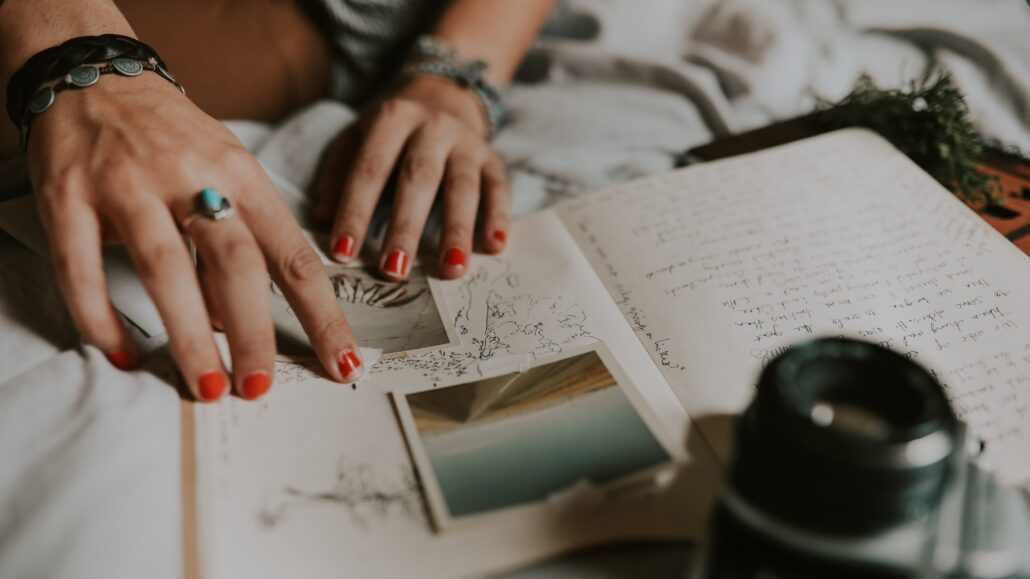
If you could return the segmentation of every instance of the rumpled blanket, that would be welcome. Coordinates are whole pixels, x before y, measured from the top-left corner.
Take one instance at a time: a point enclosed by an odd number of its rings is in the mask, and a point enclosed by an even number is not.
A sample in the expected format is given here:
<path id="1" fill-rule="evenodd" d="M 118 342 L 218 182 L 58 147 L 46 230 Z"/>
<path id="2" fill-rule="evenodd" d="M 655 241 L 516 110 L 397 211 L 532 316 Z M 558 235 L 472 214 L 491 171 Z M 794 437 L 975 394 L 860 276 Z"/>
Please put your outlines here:
<path id="1" fill-rule="evenodd" d="M 836 99 L 846 94 L 861 74 L 868 74 L 881 86 L 900 86 L 940 68 L 951 73 L 967 97 L 975 121 L 986 135 L 1030 151 L 1030 6 L 1023 0 L 577 0 L 561 4 L 508 94 L 513 119 L 493 143 L 507 162 L 514 187 L 516 212 L 523 213 L 623 180 L 671 168 L 681 151 L 716 137 L 809 111 L 818 98 Z M 181 578 L 182 574 L 179 401 L 159 354 L 143 371 L 117 372 L 96 349 L 80 346 L 46 263 L 5 235 L 0 233 L 0 578 Z M 340 105 L 324 101 L 274 127 L 237 122 L 231 125 L 269 169 L 304 191 L 311 180 L 320 150 L 355 114 Z M 597 577 L 598 567 L 563 565 L 562 573 Z M 5 195 L 25 190 L 16 177 L 0 185 Z M 307 202 L 301 194 L 290 202 L 300 215 Z"/>

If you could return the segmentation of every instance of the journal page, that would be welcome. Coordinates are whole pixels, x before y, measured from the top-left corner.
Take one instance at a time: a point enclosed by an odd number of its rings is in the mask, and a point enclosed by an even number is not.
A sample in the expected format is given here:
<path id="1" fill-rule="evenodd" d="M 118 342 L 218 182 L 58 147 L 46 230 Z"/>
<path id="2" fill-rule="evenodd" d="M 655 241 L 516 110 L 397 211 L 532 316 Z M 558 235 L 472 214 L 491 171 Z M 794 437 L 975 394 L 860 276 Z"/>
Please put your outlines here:
<path id="1" fill-rule="evenodd" d="M 354 387 L 324 380 L 312 360 L 279 361 L 273 390 L 258 403 L 231 398 L 214 405 L 194 405 L 196 485 L 196 568 L 201 577 L 435 577 L 480 576 L 570 549 L 613 539 L 698 537 L 719 468 L 698 435 L 690 437 L 688 416 L 554 213 L 542 213 L 514 223 L 510 248 L 501 257 L 474 255 L 464 279 L 438 283 L 418 267 L 407 284 L 390 284 L 356 271 L 336 268 L 330 275 L 350 318 L 384 355 Z"/>
<path id="2" fill-rule="evenodd" d="M 615 302 L 721 458 L 727 457 L 732 415 L 741 411 L 751 399 L 760 371 L 774 357 L 798 341 L 824 336 L 849 336 L 890 347 L 934 371 L 957 412 L 995 455 L 1003 479 L 1012 483 L 1030 480 L 1030 309 L 1030 260 L 962 203 L 881 137 L 853 128 L 756 153 L 696 166 L 629 184 L 562 206 L 557 212 L 602 279 Z"/>

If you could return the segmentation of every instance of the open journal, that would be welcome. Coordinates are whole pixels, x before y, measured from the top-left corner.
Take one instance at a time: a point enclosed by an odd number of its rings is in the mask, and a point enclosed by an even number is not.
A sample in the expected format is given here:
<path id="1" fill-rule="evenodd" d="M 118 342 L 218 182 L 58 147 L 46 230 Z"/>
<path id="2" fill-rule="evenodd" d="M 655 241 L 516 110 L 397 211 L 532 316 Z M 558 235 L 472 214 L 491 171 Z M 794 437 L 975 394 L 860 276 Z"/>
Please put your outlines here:
<path id="1" fill-rule="evenodd" d="M 1030 482 L 1030 261 L 917 166 L 872 132 L 848 129 L 772 149 L 624 184 L 516 222 L 506 256 L 476 256 L 465 279 L 447 282 L 419 278 L 400 288 L 343 268 L 331 272 L 341 301 L 356 324 L 382 328 L 369 344 L 385 352 L 368 379 L 351 388 L 320 379 L 301 358 L 279 362 L 278 385 L 261 404 L 237 401 L 189 407 L 195 428 L 196 572 L 205 577 L 438 577 L 477 576 L 581 546 L 617 539 L 699 537 L 729 448 L 733 416 L 749 402 L 762 366 L 793 343 L 827 334 L 854 337 L 888 346 L 930 368 L 944 385 L 956 410 L 986 442 L 1005 482 Z"/>

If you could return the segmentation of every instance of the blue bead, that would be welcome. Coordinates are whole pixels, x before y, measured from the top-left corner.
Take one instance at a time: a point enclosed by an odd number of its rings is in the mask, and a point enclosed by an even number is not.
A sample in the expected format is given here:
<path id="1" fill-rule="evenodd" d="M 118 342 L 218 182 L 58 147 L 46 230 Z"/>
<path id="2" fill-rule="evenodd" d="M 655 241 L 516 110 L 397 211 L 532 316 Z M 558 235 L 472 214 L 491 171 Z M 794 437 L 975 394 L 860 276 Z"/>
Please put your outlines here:
<path id="1" fill-rule="evenodd" d="M 215 211 L 223 207 L 224 199 L 214 188 L 209 187 L 202 190 L 201 195 L 202 202 L 209 208 L 214 211 Z"/>

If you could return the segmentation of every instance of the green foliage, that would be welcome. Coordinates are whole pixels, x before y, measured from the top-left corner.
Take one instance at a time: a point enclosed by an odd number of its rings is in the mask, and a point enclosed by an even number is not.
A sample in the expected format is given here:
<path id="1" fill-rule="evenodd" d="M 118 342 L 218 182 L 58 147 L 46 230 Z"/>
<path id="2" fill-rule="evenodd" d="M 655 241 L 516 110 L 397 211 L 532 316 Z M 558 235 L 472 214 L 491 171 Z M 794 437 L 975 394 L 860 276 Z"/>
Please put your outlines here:
<path id="1" fill-rule="evenodd" d="M 837 103 L 820 102 L 819 121 L 831 129 L 860 126 L 875 130 L 951 191 L 969 204 L 1002 203 L 1002 191 L 997 178 L 977 171 L 978 160 L 983 150 L 983 139 L 971 122 L 968 108 L 962 95 L 947 74 L 941 74 L 923 83 L 912 82 L 907 89 L 880 90 L 874 85 L 869 77 L 863 76 L 849 95 Z"/>

